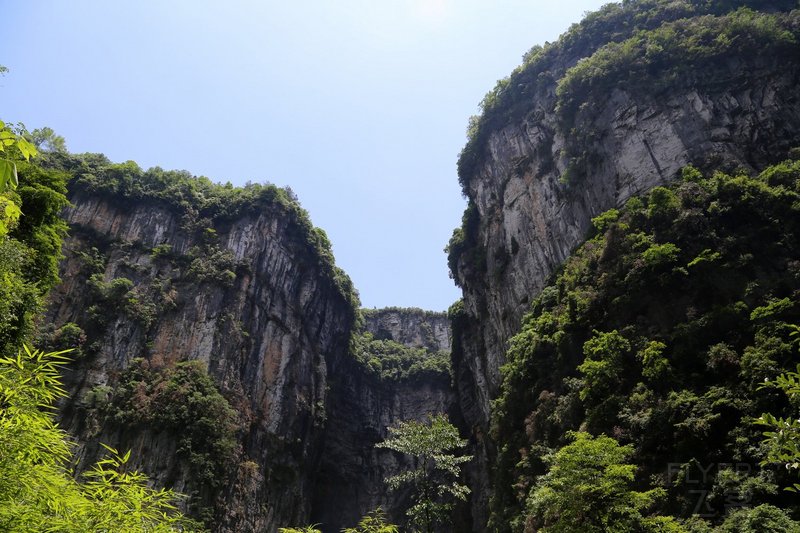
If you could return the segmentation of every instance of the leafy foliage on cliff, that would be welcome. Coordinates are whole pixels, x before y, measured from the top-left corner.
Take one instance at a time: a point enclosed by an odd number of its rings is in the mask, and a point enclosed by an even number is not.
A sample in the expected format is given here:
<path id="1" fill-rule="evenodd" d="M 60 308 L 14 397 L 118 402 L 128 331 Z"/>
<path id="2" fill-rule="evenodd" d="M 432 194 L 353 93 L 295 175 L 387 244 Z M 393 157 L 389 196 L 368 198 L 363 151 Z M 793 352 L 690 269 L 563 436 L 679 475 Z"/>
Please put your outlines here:
<path id="1" fill-rule="evenodd" d="M 375 339 L 370 332 L 364 332 L 360 334 L 354 334 L 351 343 L 351 353 L 355 358 L 367 371 L 383 380 L 392 381 L 403 381 L 416 380 L 424 377 L 441 378 L 449 378 L 450 372 L 450 354 L 446 351 L 438 351 L 407 346 L 389 339 Z"/>
<path id="2" fill-rule="evenodd" d="M 143 475 L 130 470 L 127 464 L 131 452 L 121 455 L 113 449 L 79 481 L 74 478 L 68 465 L 72 458 L 67 435 L 55 425 L 52 412 L 53 402 L 66 395 L 59 382 L 59 369 L 68 361 L 63 352 L 45 353 L 29 350 L 26 346 L 14 357 L 0 358 L 0 530 L 10 532 L 53 531 L 87 532 L 106 531 L 136 531 L 149 532 L 192 531 L 196 525 L 177 512 L 174 503 L 176 495 L 170 491 L 149 488 Z"/>
<path id="3" fill-rule="evenodd" d="M 177 440 L 177 455 L 188 462 L 194 477 L 207 487 L 214 488 L 219 487 L 237 456 L 239 448 L 236 434 L 241 428 L 238 414 L 221 394 L 200 361 L 181 362 L 173 366 L 157 366 L 146 360 L 140 359 L 134 361 L 122 374 L 112 390 L 97 391 L 103 396 L 94 398 L 105 426 L 155 428 L 170 432 Z"/>
<path id="4" fill-rule="evenodd" d="M 459 274 L 459 262 L 464 268 L 473 270 L 477 273 L 485 272 L 486 258 L 485 248 L 478 243 L 478 237 L 480 218 L 476 204 L 471 199 L 462 216 L 462 225 L 455 229 L 444 251 L 447 255 L 450 275 L 458 285 L 461 278 Z"/>
<path id="5" fill-rule="evenodd" d="M 796 15 L 768 15 L 746 10 L 725 16 L 741 8 L 774 12 L 786 12 L 798 7 L 795 0 L 766 1 L 762 0 L 630 0 L 620 3 L 610 3 L 575 24 L 555 42 L 533 48 L 524 56 L 522 64 L 485 96 L 480 105 L 482 114 L 470 120 L 467 143 L 460 155 L 458 163 L 459 179 L 465 192 L 485 153 L 489 136 L 509 123 L 530 115 L 535 119 L 542 117 L 541 103 L 558 84 L 557 105 L 564 133 L 569 134 L 575 112 L 584 104 L 589 105 L 607 90 L 615 86 L 637 89 L 691 84 L 697 81 L 694 75 L 708 74 L 707 79 L 714 82 L 711 68 L 730 58 L 759 56 L 765 58 L 798 53 L 798 23 Z M 572 146 L 570 157 L 580 158 L 579 147 Z M 684 76 L 690 70 L 693 76 Z"/>
<path id="6" fill-rule="evenodd" d="M 10 188 L 0 195 L 19 209 L 20 215 L 6 227 L 7 233 L 0 234 L 0 354 L 16 350 L 30 337 L 37 314 L 41 311 L 45 295 L 58 281 L 58 261 L 61 256 L 61 243 L 68 227 L 59 217 L 60 210 L 67 204 L 66 194 L 66 174 L 53 170 L 47 170 L 24 162 L 17 165 L 19 182 L 16 187 Z"/>
<path id="7" fill-rule="evenodd" d="M 765 381 L 761 388 L 773 387 L 785 393 L 794 409 L 787 417 L 776 417 L 770 413 L 765 413 L 755 422 L 766 427 L 765 436 L 766 456 L 761 464 L 776 464 L 794 472 L 800 471 L 800 418 L 797 411 L 800 406 L 800 363 L 795 371 L 787 372 L 770 381 Z M 800 326 L 795 325 L 791 334 L 795 341 L 800 345 Z M 794 492 L 800 492 L 800 483 L 795 483 L 785 489 Z"/>
<path id="8" fill-rule="evenodd" d="M 548 467 L 541 458 L 565 445 L 569 430 L 609 435 L 632 448 L 631 463 L 637 467 L 634 486 L 645 487 L 654 482 L 667 492 L 659 509 L 663 515 L 687 516 L 704 511 L 712 521 L 747 520 L 733 511 L 764 503 L 792 509 L 796 507 L 777 488 L 791 483 L 785 470 L 758 467 L 765 457 L 759 428 L 752 422 L 764 412 L 786 417 L 789 402 L 778 393 L 758 386 L 797 364 L 800 348 L 795 332 L 800 318 L 800 160 L 768 168 L 758 176 L 714 174 L 705 177 L 692 168 L 685 169 L 682 182 L 671 188 L 661 187 L 595 219 L 598 232 L 569 259 L 553 283 L 540 294 L 517 335 L 510 342 L 501 394 L 493 406 L 494 431 L 499 447 L 492 522 L 498 530 L 518 529 L 537 512 L 529 498 Z"/>
<path id="9" fill-rule="evenodd" d="M 297 240 L 298 245 L 304 248 L 305 252 L 321 269 L 355 311 L 359 305 L 358 295 L 349 277 L 335 264 L 330 241 L 322 229 L 314 227 L 306 210 L 302 208 L 291 189 L 268 184 L 248 184 L 243 187 L 215 183 L 205 177 L 196 177 L 185 171 L 169 171 L 156 167 L 146 170 L 141 169 L 135 162 L 111 163 L 105 156 L 98 154 L 76 154 L 53 153 L 46 157 L 47 165 L 67 171 L 71 177 L 69 190 L 77 192 L 82 191 L 128 200 L 144 200 L 166 207 L 180 216 L 183 231 L 201 236 L 213 232 L 239 217 L 254 216 L 267 211 L 287 222 L 287 229 Z"/>

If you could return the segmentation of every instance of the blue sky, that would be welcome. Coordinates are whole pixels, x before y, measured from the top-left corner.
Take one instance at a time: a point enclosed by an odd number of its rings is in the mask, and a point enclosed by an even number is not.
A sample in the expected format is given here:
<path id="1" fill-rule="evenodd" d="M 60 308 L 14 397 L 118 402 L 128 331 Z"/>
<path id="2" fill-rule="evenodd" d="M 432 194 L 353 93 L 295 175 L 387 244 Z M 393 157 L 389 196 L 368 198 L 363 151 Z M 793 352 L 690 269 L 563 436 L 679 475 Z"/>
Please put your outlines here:
<path id="1" fill-rule="evenodd" d="M 465 206 L 457 181 L 455 160 L 464 143 L 468 117 L 478 112 L 477 104 L 497 80 L 508 75 L 531 46 L 553 40 L 584 13 L 606 3 L 599 1 L 444 0 L 168 1 L 0 1 L 4 35 L 0 63 L 11 71 L 0 79 L 0 118 L 8 122 L 23 121 L 29 129 L 48 125 L 64 137 L 71 152 L 102 152 L 115 161 L 135 160 L 144 168 L 184 169 L 224 183 L 268 182 L 292 187 L 314 222 L 329 234 L 338 263 L 352 277 L 365 307 L 413 306 L 442 311 L 461 295 L 448 275 L 444 248 Z"/>

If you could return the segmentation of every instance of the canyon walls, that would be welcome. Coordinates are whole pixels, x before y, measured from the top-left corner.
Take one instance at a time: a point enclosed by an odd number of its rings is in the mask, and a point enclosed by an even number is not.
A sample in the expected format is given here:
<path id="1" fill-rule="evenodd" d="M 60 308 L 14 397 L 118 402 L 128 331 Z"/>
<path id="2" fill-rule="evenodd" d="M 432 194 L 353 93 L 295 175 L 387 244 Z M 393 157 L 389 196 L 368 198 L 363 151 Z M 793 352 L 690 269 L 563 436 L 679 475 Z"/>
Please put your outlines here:
<path id="1" fill-rule="evenodd" d="M 786 157 L 790 149 L 800 144 L 800 70 L 796 43 L 730 52 L 720 51 L 710 59 L 685 60 L 667 55 L 648 66 L 645 49 L 669 31 L 690 35 L 707 27 L 730 27 L 733 19 L 705 16 L 696 23 L 672 18 L 694 14 L 691 2 L 657 3 L 650 13 L 635 4 L 608 6 L 576 25 L 556 43 L 532 51 L 527 64 L 517 70 L 484 99 L 484 115 L 477 120 L 459 164 L 461 182 L 469 202 L 462 225 L 449 245 L 451 270 L 464 295 L 454 320 L 454 374 L 466 430 L 472 433 L 477 457 L 472 473 L 474 523 L 486 524 L 494 443 L 489 437 L 491 401 L 498 393 L 508 343 L 534 299 L 573 250 L 589 236 L 592 218 L 611 208 L 622 206 L 629 198 L 677 179 L 683 166 L 751 173 Z M 630 37 L 636 29 L 653 31 L 629 42 L 632 50 L 641 47 L 640 63 L 620 66 L 618 43 Z M 782 17 L 783 25 L 796 33 L 797 11 Z"/>
<path id="2" fill-rule="evenodd" d="M 168 486 L 191 496 L 196 511 L 215 525 L 215 531 L 268 531 L 287 524 L 303 523 L 308 519 L 330 392 L 329 373 L 346 357 L 355 309 L 321 266 L 318 254 L 306 241 L 296 213 L 277 202 L 227 222 L 209 221 L 201 231 L 190 230 L 174 207 L 78 190 L 69 197 L 73 205 L 65 214 L 71 228 L 61 268 L 62 283 L 53 293 L 47 320 L 57 327 L 70 323 L 82 328 L 86 337 L 79 356 L 64 378 L 71 397 L 62 407 L 63 425 L 78 440 L 81 471 L 104 453 L 99 443 L 132 450 L 133 466 L 149 474 L 159 486 Z M 136 364 L 151 372 L 167 371 L 186 361 L 193 361 L 206 371 L 236 414 L 236 421 L 217 419 L 214 424 L 234 424 L 236 447 L 224 458 L 201 441 L 216 436 L 215 426 L 187 441 L 190 428 L 166 424 L 158 412 L 127 414 L 115 399 L 125 395 L 120 385 Z M 135 410 L 147 411 L 150 399 L 155 410 L 158 393 L 132 380 L 142 391 L 132 401 Z M 189 402 L 192 397 L 177 395 L 176 399 Z"/>

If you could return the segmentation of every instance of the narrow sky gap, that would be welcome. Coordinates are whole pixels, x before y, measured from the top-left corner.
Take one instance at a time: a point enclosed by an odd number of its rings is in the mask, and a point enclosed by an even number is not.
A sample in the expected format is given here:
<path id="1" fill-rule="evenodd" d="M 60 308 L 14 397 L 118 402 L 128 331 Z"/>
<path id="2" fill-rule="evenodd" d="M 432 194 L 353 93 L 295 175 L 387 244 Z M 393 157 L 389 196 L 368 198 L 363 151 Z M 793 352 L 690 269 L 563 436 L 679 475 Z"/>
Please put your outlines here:
<path id="1" fill-rule="evenodd" d="M 338 263 L 353 279 L 365 307 L 412 306 L 444 311 L 460 294 L 448 276 L 444 248 L 464 208 L 455 171 L 469 116 L 478 112 L 478 103 L 497 80 L 509 74 L 531 46 L 553 40 L 586 11 L 599 8 L 604 1 L 436 0 L 256 2 L 150 1 L 126 3 L 79 0 L 71 2 L 0 2 L 5 34 L 0 63 L 11 70 L 0 81 L 1 120 L 23 122 L 30 128 L 49 126 L 65 137 L 71 152 L 102 152 L 115 161 L 135 160 L 140 166 L 179 169 L 240 185 L 249 180 L 291 186 L 315 223 L 329 234 Z"/>

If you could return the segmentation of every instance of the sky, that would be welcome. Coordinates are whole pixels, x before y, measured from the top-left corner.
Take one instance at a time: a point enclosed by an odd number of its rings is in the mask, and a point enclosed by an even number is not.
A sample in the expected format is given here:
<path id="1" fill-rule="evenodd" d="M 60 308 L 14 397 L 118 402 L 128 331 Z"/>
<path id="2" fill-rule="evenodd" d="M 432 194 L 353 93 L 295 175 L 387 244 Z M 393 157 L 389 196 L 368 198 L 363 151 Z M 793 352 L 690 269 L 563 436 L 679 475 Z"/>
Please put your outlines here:
<path id="1" fill-rule="evenodd" d="M 268 182 L 292 188 L 315 224 L 327 232 L 338 264 L 352 277 L 364 307 L 402 306 L 443 311 L 461 296 L 449 275 L 444 249 L 466 206 L 457 181 L 456 160 L 465 142 L 468 121 L 486 92 L 521 63 L 522 55 L 534 45 L 552 41 L 585 14 L 607 2 L 594 0 L 315 0 L 273 1 L 139 0 L 135 1 L 79 0 L 0 0 L 3 40 L 0 63 L 10 70 L 0 81 L 0 120 L 23 123 L 30 129 L 48 126 L 64 137 L 71 152 L 101 152 L 114 161 L 134 160 L 143 168 L 183 169 L 222 183 Z"/>

